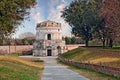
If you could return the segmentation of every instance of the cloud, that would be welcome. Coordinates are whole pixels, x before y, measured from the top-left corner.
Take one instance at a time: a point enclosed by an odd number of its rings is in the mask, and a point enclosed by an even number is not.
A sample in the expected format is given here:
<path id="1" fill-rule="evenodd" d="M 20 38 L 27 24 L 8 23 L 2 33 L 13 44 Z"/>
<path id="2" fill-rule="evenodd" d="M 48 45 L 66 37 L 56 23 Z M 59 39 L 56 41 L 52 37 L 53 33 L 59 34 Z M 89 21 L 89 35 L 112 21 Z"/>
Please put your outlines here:
<path id="1" fill-rule="evenodd" d="M 59 22 L 62 24 L 61 28 L 62 26 L 62 34 L 65 36 L 71 36 L 71 29 L 69 25 L 65 22 L 61 16 L 62 15 L 61 11 L 63 11 L 63 9 L 69 4 L 64 0 L 51 0 L 49 4 L 50 9 L 48 17 L 49 20 L 53 20 L 54 21 Z"/>
<path id="2" fill-rule="evenodd" d="M 51 0 L 50 3 L 51 4 L 53 4 L 57 2 L 57 0 Z"/>
<path id="3" fill-rule="evenodd" d="M 65 3 L 65 0 L 62 0 L 63 3 Z"/>
<path id="4" fill-rule="evenodd" d="M 39 5 L 38 7 L 38 3 L 34 8 L 31 9 L 30 14 L 31 18 L 35 20 L 35 23 L 38 23 L 44 21 L 44 17 L 42 15 L 42 11 L 43 11 L 40 7 Z"/>
<path id="5" fill-rule="evenodd" d="M 26 32 L 33 32 L 37 31 L 35 29 L 36 23 L 42 22 L 46 20 L 47 19 L 55 21 L 60 23 L 62 24 L 61 28 L 62 26 L 62 34 L 65 36 L 71 36 L 71 30 L 70 26 L 66 23 L 65 22 L 63 19 L 64 18 L 61 18 L 62 13 L 60 12 L 69 4 L 68 1 L 70 0 L 47 0 L 45 1 L 49 1 L 51 2 L 47 3 L 43 0 L 37 0 L 38 2 L 38 3 L 35 7 L 31 9 L 30 14 L 30 20 L 32 21 L 28 22 L 26 21 L 23 23 L 25 27 L 20 28 L 22 27 L 20 27 L 15 34 L 14 36 L 13 34 L 13 37 L 17 37 L 18 38 L 21 33 Z"/>

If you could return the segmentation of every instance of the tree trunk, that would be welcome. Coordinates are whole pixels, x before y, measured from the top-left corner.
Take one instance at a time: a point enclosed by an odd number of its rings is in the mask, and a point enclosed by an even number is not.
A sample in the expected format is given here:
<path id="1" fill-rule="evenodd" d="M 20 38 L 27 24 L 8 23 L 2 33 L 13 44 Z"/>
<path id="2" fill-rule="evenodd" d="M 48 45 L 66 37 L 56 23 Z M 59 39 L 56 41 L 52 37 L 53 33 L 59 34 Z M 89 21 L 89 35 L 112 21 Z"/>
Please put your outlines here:
<path id="1" fill-rule="evenodd" d="M 109 46 L 109 38 L 106 38 L 106 43 L 105 47 L 108 48 Z"/>
<path id="2" fill-rule="evenodd" d="M 4 39 L 2 39 L 2 46 L 4 46 Z"/>
<path id="3" fill-rule="evenodd" d="M 89 43 L 89 42 L 88 38 L 85 42 L 86 46 L 87 48 Z"/>
<path id="4" fill-rule="evenodd" d="M 109 41 L 109 47 L 111 47 L 112 49 L 113 45 L 113 40 L 111 38 Z"/>
<path id="5" fill-rule="evenodd" d="M 103 40 L 103 48 L 105 48 L 105 40 Z"/>

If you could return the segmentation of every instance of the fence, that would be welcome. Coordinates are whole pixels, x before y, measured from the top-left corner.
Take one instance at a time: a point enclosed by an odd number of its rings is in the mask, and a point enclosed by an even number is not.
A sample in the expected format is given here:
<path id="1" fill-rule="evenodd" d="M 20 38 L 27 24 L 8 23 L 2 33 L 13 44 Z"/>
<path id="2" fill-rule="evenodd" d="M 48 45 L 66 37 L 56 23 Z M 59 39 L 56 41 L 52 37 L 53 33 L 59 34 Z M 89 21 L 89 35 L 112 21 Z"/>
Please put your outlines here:
<path id="1" fill-rule="evenodd" d="M 78 66 L 77 67 L 89 69 L 94 71 L 99 72 L 110 75 L 117 77 L 120 77 L 120 68 L 116 68 L 105 66 L 101 64 L 100 65 L 89 63 L 75 62 L 65 58 L 61 55 L 59 53 L 58 57 L 63 63 L 74 66 Z"/>

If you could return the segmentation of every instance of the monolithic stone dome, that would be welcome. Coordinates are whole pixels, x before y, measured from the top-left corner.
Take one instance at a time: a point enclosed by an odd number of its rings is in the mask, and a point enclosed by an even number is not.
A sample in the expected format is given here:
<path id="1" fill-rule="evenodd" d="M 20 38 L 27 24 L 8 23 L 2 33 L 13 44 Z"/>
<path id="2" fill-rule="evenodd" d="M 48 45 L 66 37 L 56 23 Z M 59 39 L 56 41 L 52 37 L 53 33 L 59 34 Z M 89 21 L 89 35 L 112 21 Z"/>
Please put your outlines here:
<path id="1" fill-rule="evenodd" d="M 61 25 L 61 23 L 59 23 L 52 21 L 48 20 L 37 24 L 37 28 L 40 27 L 60 27 Z"/>

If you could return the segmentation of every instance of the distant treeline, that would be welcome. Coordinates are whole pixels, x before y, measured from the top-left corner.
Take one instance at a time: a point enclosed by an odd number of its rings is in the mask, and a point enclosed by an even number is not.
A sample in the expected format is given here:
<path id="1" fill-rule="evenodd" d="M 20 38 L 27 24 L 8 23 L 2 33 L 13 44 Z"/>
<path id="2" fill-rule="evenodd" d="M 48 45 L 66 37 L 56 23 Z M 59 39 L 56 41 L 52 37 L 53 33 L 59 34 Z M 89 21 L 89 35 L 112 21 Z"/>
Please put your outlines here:
<path id="1" fill-rule="evenodd" d="M 68 44 L 84 44 L 86 42 L 80 37 L 65 37 L 64 39 L 67 45 Z"/>

